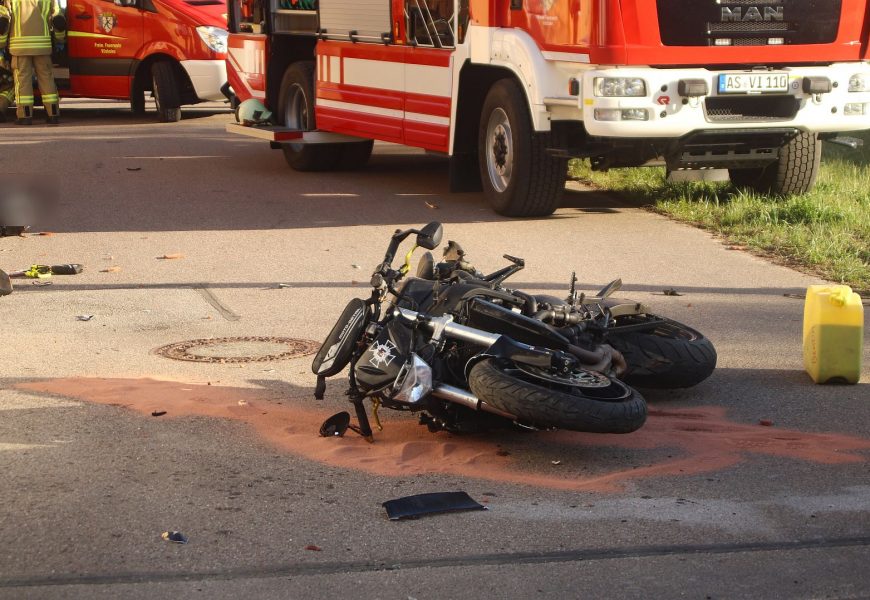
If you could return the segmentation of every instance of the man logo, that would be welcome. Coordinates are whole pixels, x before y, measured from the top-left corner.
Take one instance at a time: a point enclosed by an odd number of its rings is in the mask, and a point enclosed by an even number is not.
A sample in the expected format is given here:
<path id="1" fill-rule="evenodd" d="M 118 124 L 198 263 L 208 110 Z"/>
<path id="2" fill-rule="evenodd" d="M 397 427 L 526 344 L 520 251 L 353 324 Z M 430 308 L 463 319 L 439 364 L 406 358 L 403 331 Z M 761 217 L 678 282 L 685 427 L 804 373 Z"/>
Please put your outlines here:
<path id="1" fill-rule="evenodd" d="M 763 22 L 776 21 L 780 22 L 784 21 L 784 7 L 772 7 L 768 6 L 764 7 L 763 12 L 756 6 L 747 7 L 745 14 L 740 6 L 731 8 L 727 7 L 722 7 L 721 12 L 721 22 Z"/>
<path id="2" fill-rule="evenodd" d="M 105 33 L 109 34 L 117 23 L 117 18 L 114 14 L 110 13 L 102 13 L 98 15 L 99 24 Z"/>

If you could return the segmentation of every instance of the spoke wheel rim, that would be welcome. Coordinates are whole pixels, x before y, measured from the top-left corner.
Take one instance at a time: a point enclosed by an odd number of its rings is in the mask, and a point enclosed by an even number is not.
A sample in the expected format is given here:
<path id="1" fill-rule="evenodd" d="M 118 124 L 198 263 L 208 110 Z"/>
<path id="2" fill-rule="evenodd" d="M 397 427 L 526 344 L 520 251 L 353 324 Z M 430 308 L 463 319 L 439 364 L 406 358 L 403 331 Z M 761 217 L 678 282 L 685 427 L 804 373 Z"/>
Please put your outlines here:
<path id="1" fill-rule="evenodd" d="M 509 186 L 511 181 L 514 159 L 514 145 L 511 124 L 506 112 L 501 108 L 497 108 L 490 115 L 487 126 L 486 137 L 486 162 L 488 175 L 495 190 L 503 193 Z"/>

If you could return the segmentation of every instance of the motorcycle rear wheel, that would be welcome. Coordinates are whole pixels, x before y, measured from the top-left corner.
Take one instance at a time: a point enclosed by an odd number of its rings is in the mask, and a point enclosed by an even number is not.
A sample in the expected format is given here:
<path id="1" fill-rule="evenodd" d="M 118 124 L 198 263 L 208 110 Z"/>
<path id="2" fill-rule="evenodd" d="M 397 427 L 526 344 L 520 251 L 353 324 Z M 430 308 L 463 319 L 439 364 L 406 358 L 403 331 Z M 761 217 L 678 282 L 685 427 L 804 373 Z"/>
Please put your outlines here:
<path id="1" fill-rule="evenodd" d="M 640 394 L 620 381 L 592 372 L 580 370 L 575 371 L 571 380 L 532 371 L 507 360 L 490 358 L 480 361 L 472 368 L 468 379 L 471 390 L 480 399 L 498 409 L 516 416 L 519 422 L 537 427 L 601 433 L 629 433 L 641 427 L 647 418 L 646 402 Z"/>
<path id="2" fill-rule="evenodd" d="M 616 328 L 608 332 L 607 342 L 623 355 L 628 365 L 628 370 L 622 377 L 628 384 L 642 388 L 669 389 L 693 387 L 711 375 L 716 366 L 717 354 L 713 344 L 701 333 L 681 323 L 655 315 L 633 315 L 617 319 Z M 652 319 L 661 320 L 660 324 L 651 329 L 619 333 L 618 326 L 622 324 L 638 324 Z"/>

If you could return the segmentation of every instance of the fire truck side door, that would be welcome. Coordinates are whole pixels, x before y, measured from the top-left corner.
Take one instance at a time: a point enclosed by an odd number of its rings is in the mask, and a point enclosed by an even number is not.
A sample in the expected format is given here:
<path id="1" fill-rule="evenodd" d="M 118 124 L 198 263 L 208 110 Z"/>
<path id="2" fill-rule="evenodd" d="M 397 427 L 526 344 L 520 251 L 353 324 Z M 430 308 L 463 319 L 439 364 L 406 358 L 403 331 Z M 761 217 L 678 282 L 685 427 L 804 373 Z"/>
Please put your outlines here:
<path id="1" fill-rule="evenodd" d="M 267 0 L 230 0 L 228 51 L 227 58 L 227 74 L 229 82 L 240 101 L 254 98 L 265 102 L 266 94 L 266 55 L 267 47 L 266 20 Z"/>
<path id="2" fill-rule="evenodd" d="M 404 32 L 406 47 L 405 72 L 404 138 L 405 144 L 445 152 L 449 151 L 450 120 L 452 85 L 452 55 L 455 48 L 456 16 L 454 0 L 404 0 Z"/>
<path id="3" fill-rule="evenodd" d="M 69 0 L 67 9 L 69 65 L 71 92 L 75 95 L 122 98 L 128 98 L 130 94 L 131 79 L 136 69 L 137 55 L 143 44 L 143 16 L 138 4 L 144 0 Z"/>

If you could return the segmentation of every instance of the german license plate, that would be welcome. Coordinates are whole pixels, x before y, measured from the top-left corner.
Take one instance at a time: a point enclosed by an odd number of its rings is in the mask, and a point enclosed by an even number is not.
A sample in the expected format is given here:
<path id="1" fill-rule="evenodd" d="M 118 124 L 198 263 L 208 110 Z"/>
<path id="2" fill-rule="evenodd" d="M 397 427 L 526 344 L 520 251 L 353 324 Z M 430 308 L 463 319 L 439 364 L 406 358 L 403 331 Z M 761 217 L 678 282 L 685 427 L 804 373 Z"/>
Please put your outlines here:
<path id="1" fill-rule="evenodd" d="M 719 75 L 718 90 L 719 94 L 745 94 L 768 93 L 780 93 L 787 92 L 789 88 L 789 78 L 787 73 L 769 72 L 761 73 L 731 73 Z"/>

